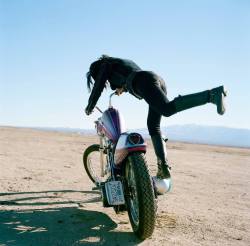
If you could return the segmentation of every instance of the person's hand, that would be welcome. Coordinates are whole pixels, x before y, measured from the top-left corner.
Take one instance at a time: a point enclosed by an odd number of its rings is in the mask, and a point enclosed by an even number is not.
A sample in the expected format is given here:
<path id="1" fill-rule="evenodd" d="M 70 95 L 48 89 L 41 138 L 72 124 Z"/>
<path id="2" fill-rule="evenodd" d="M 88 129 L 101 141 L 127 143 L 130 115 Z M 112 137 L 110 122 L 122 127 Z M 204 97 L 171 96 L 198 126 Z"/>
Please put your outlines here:
<path id="1" fill-rule="evenodd" d="M 124 89 L 122 88 L 117 88 L 116 91 L 116 95 L 119 95 L 117 96 L 121 95 L 124 91 Z"/>
<path id="2" fill-rule="evenodd" d="M 91 111 L 87 108 L 89 107 L 86 107 L 85 110 L 86 115 L 90 115 L 93 111 Z"/>

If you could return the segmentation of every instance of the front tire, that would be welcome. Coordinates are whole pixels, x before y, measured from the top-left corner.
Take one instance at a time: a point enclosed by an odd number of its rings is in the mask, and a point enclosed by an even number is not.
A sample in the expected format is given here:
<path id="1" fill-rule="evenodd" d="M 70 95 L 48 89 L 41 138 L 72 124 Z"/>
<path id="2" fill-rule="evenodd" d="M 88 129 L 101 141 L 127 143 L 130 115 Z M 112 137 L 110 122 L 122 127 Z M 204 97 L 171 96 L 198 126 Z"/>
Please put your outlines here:
<path id="1" fill-rule="evenodd" d="M 98 144 L 94 144 L 86 148 L 83 154 L 83 163 L 87 174 L 91 181 L 96 184 L 104 181 L 104 177 L 101 177 L 101 166 L 100 149 L 100 145 Z"/>
<path id="2" fill-rule="evenodd" d="M 128 158 L 125 167 L 126 191 L 126 200 L 128 211 L 129 218 L 134 232 L 140 239 L 145 239 L 151 236 L 154 230 L 156 217 L 156 211 L 157 209 L 152 181 L 149 173 L 144 155 L 145 154 L 139 153 L 132 153 Z"/>

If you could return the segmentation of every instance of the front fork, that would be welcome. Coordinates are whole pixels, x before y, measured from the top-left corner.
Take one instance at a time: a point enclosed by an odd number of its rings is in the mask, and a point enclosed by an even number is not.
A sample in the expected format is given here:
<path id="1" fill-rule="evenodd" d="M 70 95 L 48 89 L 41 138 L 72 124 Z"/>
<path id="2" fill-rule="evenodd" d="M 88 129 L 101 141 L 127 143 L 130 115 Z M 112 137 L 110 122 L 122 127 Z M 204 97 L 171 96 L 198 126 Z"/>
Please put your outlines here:
<path id="1" fill-rule="evenodd" d="M 105 148 L 104 144 L 104 140 L 102 136 L 100 136 L 100 150 L 99 148 L 100 153 L 100 157 L 101 173 L 101 177 L 104 177 L 105 175 L 105 160 L 106 162 L 105 158 L 106 160 L 105 156 L 106 157 L 104 152 Z"/>
<path id="2" fill-rule="evenodd" d="M 100 137 L 100 150 L 99 148 L 100 154 L 101 175 L 103 178 L 110 170 L 111 174 L 109 181 L 104 182 L 99 185 L 101 185 L 102 197 L 104 207 L 108 207 L 112 206 L 123 205 L 125 204 L 125 200 L 123 192 L 123 186 L 121 181 L 116 180 L 112 178 L 111 177 L 113 175 L 112 168 L 109 170 L 110 167 L 106 167 L 108 162 L 111 166 L 110 160 L 111 161 L 111 163 L 113 158 L 106 153 L 106 149 L 107 147 L 105 143 L 105 139 L 101 136 Z"/>

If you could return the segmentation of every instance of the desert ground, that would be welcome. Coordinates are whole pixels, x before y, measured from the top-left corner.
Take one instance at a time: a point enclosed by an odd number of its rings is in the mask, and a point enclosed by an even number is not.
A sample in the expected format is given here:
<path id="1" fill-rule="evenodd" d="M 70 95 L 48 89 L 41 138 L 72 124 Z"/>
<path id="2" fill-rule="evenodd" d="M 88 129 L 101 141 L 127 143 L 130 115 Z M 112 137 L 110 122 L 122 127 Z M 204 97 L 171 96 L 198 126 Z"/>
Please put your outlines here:
<path id="1" fill-rule="evenodd" d="M 157 222 L 153 236 L 145 241 L 140 241 L 134 236 L 126 213 L 117 215 L 112 208 L 103 208 L 99 191 L 92 191 L 93 186 L 86 174 L 82 162 L 82 154 L 86 147 L 99 141 L 96 137 L 75 134 L 41 131 L 23 128 L 0 127 L 0 245 L 34 245 L 38 246 L 47 245 L 155 245 L 250 245 L 250 149 L 191 144 L 175 142 L 167 142 L 168 158 L 172 166 L 173 188 L 171 192 L 158 198 Z M 153 175 L 156 171 L 156 161 L 150 141 L 148 141 L 148 150 L 146 156 L 149 168 Z"/>

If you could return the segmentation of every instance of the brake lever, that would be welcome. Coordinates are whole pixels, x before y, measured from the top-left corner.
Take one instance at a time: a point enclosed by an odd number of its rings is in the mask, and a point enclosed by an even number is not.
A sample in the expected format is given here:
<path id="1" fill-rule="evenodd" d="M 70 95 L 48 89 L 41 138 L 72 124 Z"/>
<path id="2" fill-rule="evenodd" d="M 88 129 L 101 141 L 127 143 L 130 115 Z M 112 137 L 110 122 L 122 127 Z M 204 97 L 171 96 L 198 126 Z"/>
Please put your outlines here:
<path id="1" fill-rule="evenodd" d="M 102 114 L 103 114 L 103 111 L 97 106 L 95 106 L 96 109 Z"/>

